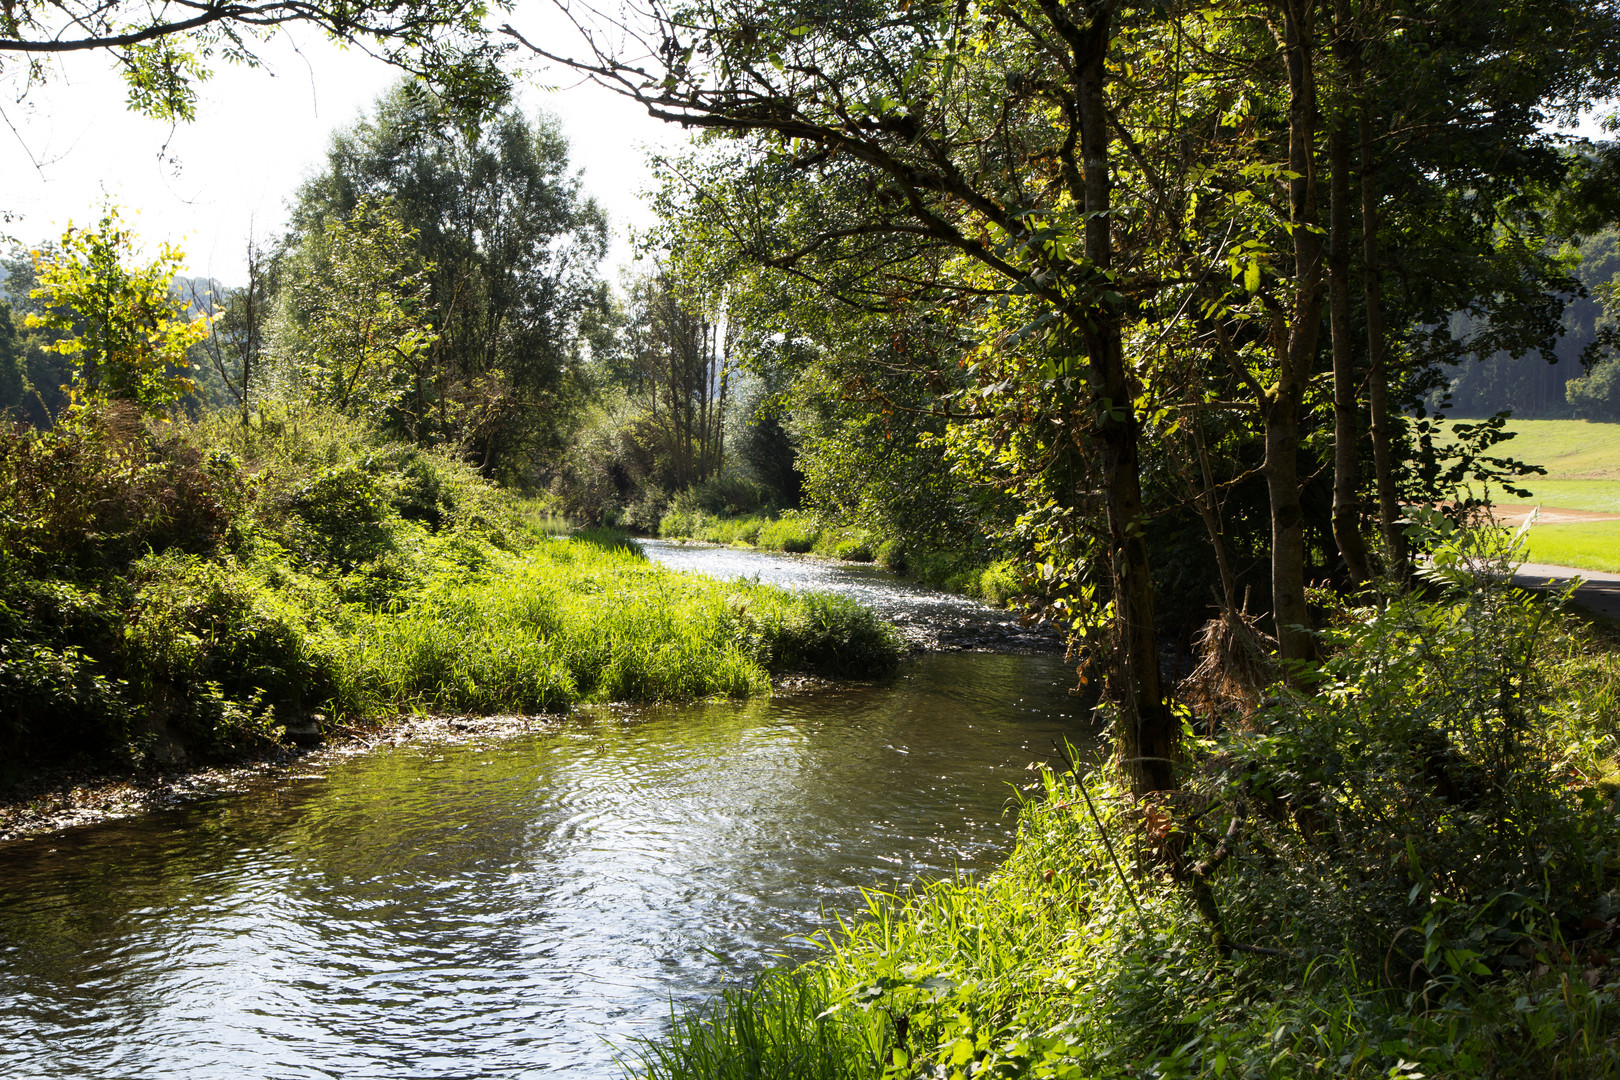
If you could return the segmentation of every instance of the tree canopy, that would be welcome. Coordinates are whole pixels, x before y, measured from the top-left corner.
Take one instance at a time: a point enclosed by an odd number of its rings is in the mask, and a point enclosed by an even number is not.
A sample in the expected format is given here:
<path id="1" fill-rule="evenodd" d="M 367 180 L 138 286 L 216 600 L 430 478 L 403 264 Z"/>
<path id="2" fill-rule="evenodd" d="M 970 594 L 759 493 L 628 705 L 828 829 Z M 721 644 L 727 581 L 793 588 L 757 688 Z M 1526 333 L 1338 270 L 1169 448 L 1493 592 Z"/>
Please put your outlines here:
<path id="1" fill-rule="evenodd" d="M 14 0 L 0 7 L 0 73 L 9 70 L 27 86 L 47 80 L 49 59 L 75 53 L 100 53 L 113 57 L 128 88 L 127 105 L 135 111 L 166 119 L 191 120 L 195 116 L 196 83 L 209 77 L 211 65 L 220 61 L 256 65 L 262 41 L 290 26 L 308 24 L 343 44 L 360 48 L 406 70 L 431 77 L 443 93 L 469 106 L 504 100 L 507 84 L 496 63 L 504 49 L 487 38 L 483 24 L 491 9 L 483 0 L 404 0 L 400 2 L 329 2 L 325 0 L 166 0 L 145 3 L 123 0 Z"/>

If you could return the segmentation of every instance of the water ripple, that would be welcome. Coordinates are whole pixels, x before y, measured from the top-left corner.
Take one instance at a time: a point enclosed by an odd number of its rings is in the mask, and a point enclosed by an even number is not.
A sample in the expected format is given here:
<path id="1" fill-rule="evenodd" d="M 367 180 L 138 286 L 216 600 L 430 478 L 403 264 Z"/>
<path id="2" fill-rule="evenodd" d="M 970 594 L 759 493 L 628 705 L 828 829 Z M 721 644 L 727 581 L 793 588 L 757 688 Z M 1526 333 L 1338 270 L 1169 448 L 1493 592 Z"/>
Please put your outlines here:
<path id="1" fill-rule="evenodd" d="M 1076 737 L 1060 663 L 1050 657 L 930 656 L 891 686 L 840 690 L 773 701 L 650 708 L 628 719 L 603 713 L 498 745 L 399 749 L 342 760 L 320 778 L 291 778 L 184 808 L 0 848 L 0 1076 L 125 1078 L 526 1077 L 559 1070 L 590 1078 L 619 1075 L 612 1048 L 661 1030 L 672 1005 L 696 1003 L 782 953 L 803 956 L 828 915 L 857 909 L 862 888 L 885 888 L 993 863 L 1009 842 L 1008 785 L 1058 737 Z"/>

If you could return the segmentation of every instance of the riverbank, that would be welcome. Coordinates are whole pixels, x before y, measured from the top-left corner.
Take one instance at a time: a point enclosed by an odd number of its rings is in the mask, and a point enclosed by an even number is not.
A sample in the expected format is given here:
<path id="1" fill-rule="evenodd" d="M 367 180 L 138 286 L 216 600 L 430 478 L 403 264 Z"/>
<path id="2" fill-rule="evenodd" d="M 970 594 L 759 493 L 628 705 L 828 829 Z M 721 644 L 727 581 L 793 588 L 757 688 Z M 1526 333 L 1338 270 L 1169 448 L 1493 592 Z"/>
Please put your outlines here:
<path id="1" fill-rule="evenodd" d="M 885 537 L 866 529 L 826 523 L 809 513 L 791 510 L 773 514 L 762 513 L 727 517 L 699 512 L 672 511 L 661 518 L 656 532 L 661 539 L 686 540 L 793 554 L 806 554 L 848 563 L 873 563 L 917 582 L 976 599 L 996 608 L 1006 608 L 1024 591 L 1014 563 L 1009 559 L 985 560 L 981 554 L 920 550 L 895 537 Z"/>
<path id="2" fill-rule="evenodd" d="M 656 1080 L 907 1077 L 1590 1077 L 1620 1075 L 1620 882 L 1611 854 L 1620 842 L 1620 772 L 1613 757 L 1620 732 L 1620 644 L 1608 629 L 1565 618 L 1490 575 L 1466 573 L 1467 560 L 1453 561 L 1436 593 L 1335 611 L 1314 694 L 1276 687 L 1206 703 L 1194 726 L 1215 733 L 1191 743 L 1179 793 L 1135 801 L 1105 767 L 1083 776 L 1049 772 L 1026 794 L 1016 851 L 996 874 L 873 899 L 867 914 L 833 934 L 826 957 L 803 968 L 776 970 L 704 1011 L 680 1017 L 670 1038 L 646 1045 L 634 1071 Z"/>
<path id="3" fill-rule="evenodd" d="M 903 649 L 912 655 L 941 652 L 1062 653 L 1068 644 L 1062 630 L 1048 622 L 1024 618 L 957 593 L 943 591 L 868 563 L 834 560 L 811 553 L 796 554 L 739 544 L 721 545 L 710 541 L 642 538 L 636 541 L 652 561 L 677 569 L 700 573 L 723 580 L 759 580 L 801 592 L 823 592 L 843 596 L 873 610 L 896 633 Z"/>
<path id="4" fill-rule="evenodd" d="M 407 713 L 544 713 L 589 703 L 765 694 L 772 678 L 792 674 L 865 679 L 892 671 L 900 650 L 892 632 L 856 602 L 681 575 L 650 564 L 622 534 L 600 531 L 557 540 L 529 523 L 527 506 L 451 457 L 379 438 L 343 418 L 313 411 L 263 417 L 249 428 L 226 419 L 156 425 L 114 405 L 76 411 L 46 432 L 9 431 L 0 454 L 0 748 L 6 751 L 0 787 L 13 787 L 40 769 L 65 766 L 166 772 L 271 754 L 282 744 Z"/>

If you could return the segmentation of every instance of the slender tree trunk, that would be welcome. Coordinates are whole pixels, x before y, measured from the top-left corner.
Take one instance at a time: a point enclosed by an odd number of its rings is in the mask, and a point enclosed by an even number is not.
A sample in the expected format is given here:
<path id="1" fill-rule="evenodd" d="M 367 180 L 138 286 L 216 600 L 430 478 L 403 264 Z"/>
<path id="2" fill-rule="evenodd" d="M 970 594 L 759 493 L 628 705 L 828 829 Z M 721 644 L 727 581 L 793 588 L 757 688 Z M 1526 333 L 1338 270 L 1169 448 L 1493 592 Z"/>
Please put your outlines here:
<path id="1" fill-rule="evenodd" d="M 1368 342 L 1368 398 L 1380 527 L 1391 574 L 1404 578 L 1409 560 L 1406 538 L 1399 524 L 1401 513 L 1395 486 L 1393 442 L 1394 436 L 1388 401 L 1387 341 L 1382 306 L 1376 159 L 1372 136 L 1372 108 L 1368 96 L 1362 89 L 1363 75 L 1359 63 L 1352 76 L 1360 98 L 1359 143 L 1363 245 L 1362 268 Z"/>
<path id="2" fill-rule="evenodd" d="M 1099 422 L 1121 655 L 1124 667 L 1122 682 L 1127 698 L 1117 728 L 1124 767 L 1134 792 L 1138 795 L 1175 788 L 1174 762 L 1179 728 L 1167 705 L 1159 662 L 1151 569 L 1145 538 L 1147 519 L 1140 483 L 1140 424 L 1132 403 L 1135 399 L 1123 353 L 1121 314 L 1107 306 L 1083 319 L 1091 367 L 1099 383 L 1097 397 L 1108 400 Z M 1107 14 L 1102 14 L 1087 28 L 1090 48 L 1083 57 L 1077 85 L 1083 167 L 1086 257 L 1104 272 L 1112 265 L 1111 206 L 1108 117 L 1105 99 L 1106 51 L 1111 35 Z"/>
<path id="3" fill-rule="evenodd" d="M 1237 580 L 1231 568 L 1224 539 L 1224 526 L 1216 493 L 1217 489 L 1205 441 L 1195 419 L 1191 430 L 1197 453 L 1203 488 L 1198 500 L 1200 513 L 1204 520 L 1216 555 L 1221 582 L 1223 603 L 1229 611 L 1237 609 Z"/>
<path id="4" fill-rule="evenodd" d="M 1320 330 L 1323 301 L 1323 245 L 1317 229 L 1315 130 L 1317 107 L 1313 48 L 1314 0 L 1284 0 L 1286 61 L 1290 93 L 1290 221 L 1294 244 L 1295 300 L 1289 323 L 1273 334 L 1278 380 L 1265 415 L 1265 472 L 1271 504 L 1273 608 L 1281 657 L 1285 662 L 1313 660 L 1315 653 L 1310 614 L 1305 598 L 1304 518 L 1297 466 L 1302 399 L 1312 373 Z"/>
<path id="5" fill-rule="evenodd" d="M 1331 176 L 1330 187 L 1330 246 L 1328 264 L 1335 426 L 1335 461 L 1332 530 L 1352 583 L 1360 586 L 1369 576 L 1366 551 L 1360 529 L 1356 392 L 1350 282 L 1350 234 L 1349 147 L 1348 117 L 1341 109 L 1334 115 L 1329 147 Z M 1348 0 L 1335 0 L 1339 14 L 1338 39 L 1347 33 Z"/>

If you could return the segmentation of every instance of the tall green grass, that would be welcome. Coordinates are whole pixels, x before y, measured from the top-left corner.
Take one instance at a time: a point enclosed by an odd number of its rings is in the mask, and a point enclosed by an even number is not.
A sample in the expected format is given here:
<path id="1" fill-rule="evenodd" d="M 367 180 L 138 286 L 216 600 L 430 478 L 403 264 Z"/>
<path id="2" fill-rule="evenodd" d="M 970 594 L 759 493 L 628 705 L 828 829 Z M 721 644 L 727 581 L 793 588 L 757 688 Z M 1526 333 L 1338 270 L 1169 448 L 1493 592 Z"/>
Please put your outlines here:
<path id="1" fill-rule="evenodd" d="M 772 673 L 797 670 L 864 679 L 891 671 L 899 655 L 893 634 L 870 610 L 843 598 L 792 594 L 767 586 L 724 583 L 655 566 L 620 535 L 598 533 L 593 536 L 543 542 L 517 553 L 495 552 L 477 572 L 434 575 L 405 605 L 355 613 L 336 638 L 335 708 L 363 716 L 407 709 L 530 712 L 565 709 L 576 703 L 744 696 L 768 692 Z"/>

